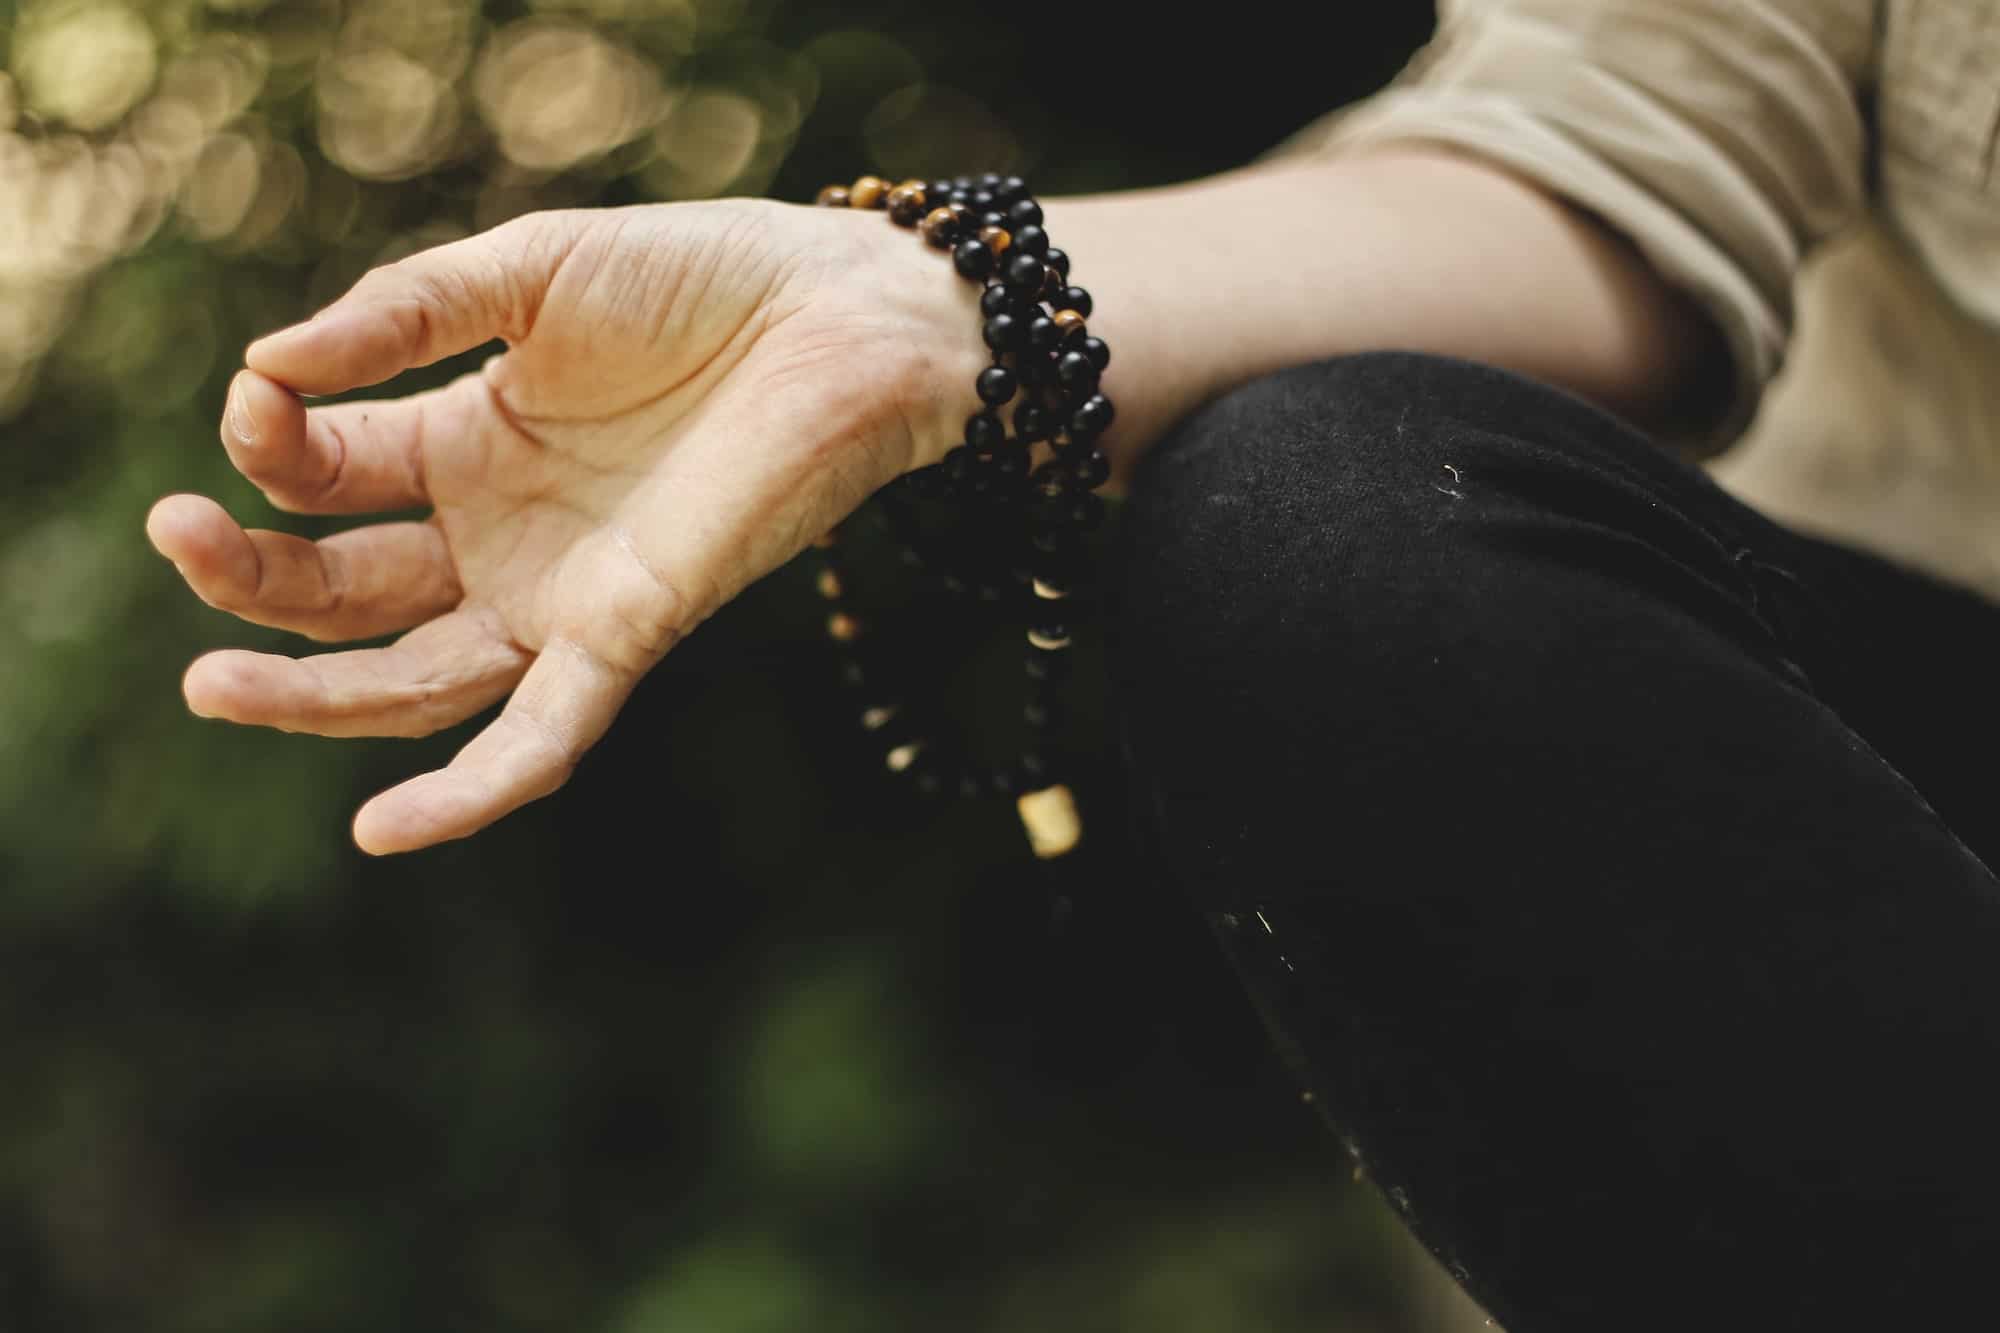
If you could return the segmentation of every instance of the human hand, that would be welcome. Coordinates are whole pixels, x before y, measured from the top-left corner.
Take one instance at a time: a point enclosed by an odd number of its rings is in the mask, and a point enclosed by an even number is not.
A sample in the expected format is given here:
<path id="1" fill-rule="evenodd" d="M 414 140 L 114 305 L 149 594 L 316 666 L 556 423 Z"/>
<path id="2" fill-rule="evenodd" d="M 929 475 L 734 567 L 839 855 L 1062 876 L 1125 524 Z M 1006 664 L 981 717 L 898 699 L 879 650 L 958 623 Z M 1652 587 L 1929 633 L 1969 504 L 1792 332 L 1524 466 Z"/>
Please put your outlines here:
<path id="1" fill-rule="evenodd" d="M 196 660 L 182 688 L 199 715 L 329 736 L 421 736 L 459 722 L 505 698 L 507 706 L 445 768 L 408 780 L 364 804 L 353 824 L 357 844 L 375 854 L 416 849 L 470 834 L 560 785 L 607 728 L 639 679 L 707 615 L 841 520 L 884 482 L 941 456 L 978 404 L 970 386 L 986 358 L 978 339 L 977 288 L 955 279 L 949 259 L 876 215 L 742 200 L 535 214 L 373 272 L 312 320 L 253 343 L 230 392 L 220 436 L 232 463 L 282 510 L 338 515 L 431 507 L 425 521 L 376 523 L 313 542 L 280 532 L 243 529 L 208 497 L 174 494 L 153 506 L 147 534 L 204 601 L 247 620 L 331 642 L 409 631 L 391 645 L 297 658 L 225 649 Z M 443 388 L 405 398 L 307 407 L 298 395 L 341 394 L 497 339 L 508 350 Z"/>

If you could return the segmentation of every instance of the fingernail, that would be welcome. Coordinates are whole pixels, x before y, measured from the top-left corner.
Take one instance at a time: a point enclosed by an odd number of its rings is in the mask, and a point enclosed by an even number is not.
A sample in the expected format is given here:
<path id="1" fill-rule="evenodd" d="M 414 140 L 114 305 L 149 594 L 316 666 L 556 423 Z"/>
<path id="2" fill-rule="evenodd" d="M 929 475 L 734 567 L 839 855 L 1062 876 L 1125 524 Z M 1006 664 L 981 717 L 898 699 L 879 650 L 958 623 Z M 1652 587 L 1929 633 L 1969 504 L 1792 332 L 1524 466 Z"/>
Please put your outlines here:
<path id="1" fill-rule="evenodd" d="M 255 425 L 244 399 L 240 375 L 232 384 L 229 393 L 227 415 L 232 431 L 241 443 L 248 445 L 256 443 L 257 433 Z"/>

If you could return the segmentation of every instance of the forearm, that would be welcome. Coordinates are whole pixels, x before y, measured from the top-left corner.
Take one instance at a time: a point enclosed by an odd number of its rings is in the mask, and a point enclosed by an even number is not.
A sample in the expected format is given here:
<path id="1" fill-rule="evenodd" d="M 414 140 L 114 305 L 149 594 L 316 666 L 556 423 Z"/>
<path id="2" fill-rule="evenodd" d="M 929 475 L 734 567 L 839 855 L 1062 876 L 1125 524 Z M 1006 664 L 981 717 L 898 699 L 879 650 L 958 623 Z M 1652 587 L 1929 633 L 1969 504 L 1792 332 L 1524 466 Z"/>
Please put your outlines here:
<path id="1" fill-rule="evenodd" d="M 1258 167 L 1162 189 L 1046 201 L 1050 232 L 1071 256 L 1078 279 L 1096 298 L 1091 324 L 1116 351 L 1105 382 L 1121 413 L 1107 443 L 1123 471 L 1175 421 L 1208 399 L 1261 374 L 1315 359 L 1373 349 L 1418 350 L 1486 362 L 1562 386 L 1647 425 L 1698 417 L 1709 404 L 1718 339 L 1703 317 L 1626 243 L 1587 216 L 1502 170 L 1440 150 L 1413 148 Z"/>

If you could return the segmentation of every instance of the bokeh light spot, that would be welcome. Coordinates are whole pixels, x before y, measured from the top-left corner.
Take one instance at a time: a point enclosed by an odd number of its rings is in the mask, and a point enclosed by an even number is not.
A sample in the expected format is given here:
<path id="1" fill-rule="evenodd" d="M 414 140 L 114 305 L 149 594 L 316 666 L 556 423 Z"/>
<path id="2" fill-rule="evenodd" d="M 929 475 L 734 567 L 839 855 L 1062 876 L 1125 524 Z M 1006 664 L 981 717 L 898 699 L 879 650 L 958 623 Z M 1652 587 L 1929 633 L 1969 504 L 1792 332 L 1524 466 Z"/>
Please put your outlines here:
<path id="1" fill-rule="evenodd" d="M 157 54 L 154 34 L 144 19 L 130 9 L 116 4 L 45 4 L 26 13 L 15 36 L 13 63 L 29 105 L 41 115 L 89 132 L 112 126 L 132 108 L 151 86 L 156 70 Z"/>

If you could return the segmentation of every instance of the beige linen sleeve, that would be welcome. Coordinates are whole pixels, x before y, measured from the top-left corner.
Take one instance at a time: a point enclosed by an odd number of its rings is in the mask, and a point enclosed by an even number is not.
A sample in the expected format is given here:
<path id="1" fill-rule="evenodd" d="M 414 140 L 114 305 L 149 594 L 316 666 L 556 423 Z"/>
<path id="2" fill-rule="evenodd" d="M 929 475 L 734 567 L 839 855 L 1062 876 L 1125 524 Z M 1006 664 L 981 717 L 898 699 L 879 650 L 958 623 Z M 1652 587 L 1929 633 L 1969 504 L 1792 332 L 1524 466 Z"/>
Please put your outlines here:
<path id="1" fill-rule="evenodd" d="M 1865 201 L 1866 128 L 1858 90 L 1873 66 L 1879 0 L 1441 0 L 1438 34 L 1387 89 L 1304 129 L 1273 151 L 1278 154 L 1339 152 L 1392 141 L 1437 142 L 1499 164 L 1594 214 L 1629 239 L 1666 279 L 1684 289 L 1717 321 L 1732 353 L 1735 383 L 1725 417 L 1683 444 L 1710 452 L 1740 435 L 1784 352 L 1792 320 L 1792 279 L 1805 252 L 1859 214 Z"/>

